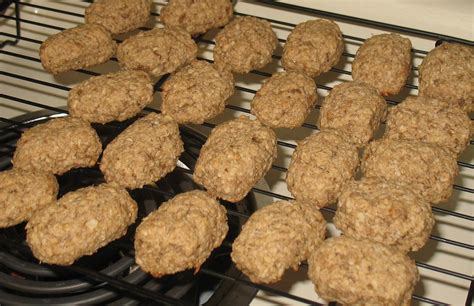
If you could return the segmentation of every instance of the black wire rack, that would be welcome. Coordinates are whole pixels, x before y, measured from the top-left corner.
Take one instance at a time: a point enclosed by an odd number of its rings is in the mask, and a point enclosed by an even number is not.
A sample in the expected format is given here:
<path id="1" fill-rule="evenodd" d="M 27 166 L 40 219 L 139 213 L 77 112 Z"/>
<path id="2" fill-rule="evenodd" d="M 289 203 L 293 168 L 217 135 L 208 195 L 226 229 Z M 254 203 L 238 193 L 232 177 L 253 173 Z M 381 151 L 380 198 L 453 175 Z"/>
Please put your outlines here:
<path id="1" fill-rule="evenodd" d="M 70 17 L 83 18 L 83 14 L 78 13 L 74 10 L 59 9 L 43 4 L 36 4 L 24 1 L 13 1 L 15 6 L 10 13 L 4 13 L 3 19 L 16 24 L 7 31 L 3 28 L 0 34 L 4 39 L 1 45 L 0 55 L 14 59 L 26 67 L 40 64 L 40 57 L 22 54 L 17 47 L 24 43 L 30 43 L 38 48 L 43 41 L 22 34 L 22 23 L 50 31 L 60 31 L 65 29 L 52 22 L 41 22 L 21 17 L 22 8 L 39 9 L 44 12 L 54 13 L 61 18 L 66 19 Z M 456 42 L 473 46 L 474 42 L 441 34 L 342 15 L 275 1 L 263 0 L 256 2 L 266 7 L 292 11 L 296 13 L 307 14 L 315 18 L 323 17 L 367 27 L 409 35 L 433 40 L 433 46 L 435 41 L 445 41 Z M 116 289 L 131 292 L 138 297 L 164 304 L 181 304 L 181 302 L 142 287 L 128 283 L 126 280 L 79 266 L 64 267 L 95 282 L 103 282 Z M 245 278 L 229 276 L 204 267 L 199 273 L 233 282 L 306 304 L 319 304 L 314 301 L 269 286 L 253 284 Z M 25 82 L 46 88 L 67 92 L 72 88 L 62 83 L 26 75 L 14 70 L 1 69 L 0 74 L 11 83 Z M 0 97 L 5 102 L 7 107 L 31 106 L 59 114 L 67 114 L 67 110 L 49 105 L 35 99 L 25 99 L 16 95 L 2 93 Z M 470 288 L 466 294 L 466 304 L 472 299 L 473 276 L 417 260 L 418 267 L 470 282 Z M 1 115 L 0 122 L 4 123 L 0 130 L 0 137 L 13 133 L 19 134 L 25 128 L 29 127 L 30 123 L 21 122 Z M 445 208 L 433 207 L 433 212 L 437 215 L 448 216 L 455 219 L 470 222 L 474 221 L 474 216 Z M 430 239 L 439 243 L 466 250 L 474 251 L 474 245 L 436 235 L 431 235 Z M 1 137 L 0 138 L 0 157 L 11 157 L 15 149 L 14 145 Z M 255 187 L 252 192 L 275 199 L 290 200 L 286 195 Z M 212 48 L 215 43 L 207 34 L 194 38 L 201 48 Z M 281 20 L 265 18 L 275 27 L 283 27 L 289 31 L 297 25 Z M 424 296 L 415 294 L 412 299 L 434 305 L 447 304 L 442 301 L 434 300 Z M 226 106 L 229 111 L 250 114 L 249 108 L 231 103 Z M 474 189 L 456 183 L 454 189 L 472 198 Z M 342 35 L 347 43 L 361 44 L 365 38 L 348 35 Z M 297 147 L 292 141 L 278 139 L 278 146 L 291 150 Z M 82 69 L 75 72 L 86 76 L 100 75 L 101 71 L 90 69 Z M 251 77 L 267 78 L 271 76 L 270 72 L 262 70 L 250 72 Z M 241 85 L 235 87 L 236 91 L 252 95 L 256 93 L 255 89 Z M 474 164 L 461 160 L 457 162 L 461 169 L 474 169 Z M 351 71 L 340 68 L 333 68 L 330 72 L 341 75 L 350 75 Z M 272 167 L 272 171 L 284 173 L 288 169 L 283 165 L 276 163 Z M 422 57 L 427 54 L 427 50 L 411 49 L 414 56 Z M 167 75 L 155 83 L 155 91 L 160 92 Z M 245 219 L 249 215 L 230 210 L 228 214 Z M 316 125 L 307 122 L 303 124 L 303 129 L 318 130 Z M 318 89 L 329 92 L 332 87 L 317 82 Z M 335 211 L 332 206 L 321 209 L 331 217 Z M 216 123 L 206 122 L 201 127 L 209 130 L 215 127 Z M 177 167 L 182 173 L 192 174 L 192 169 Z M 396 105 L 400 101 L 396 99 L 387 99 L 388 105 Z M 160 112 L 159 108 L 147 107 L 145 112 Z M 343 57 L 350 59 L 354 58 L 354 53 L 344 52 Z M 406 83 L 406 90 L 417 89 L 416 85 Z M 273 54 L 274 62 L 282 58 L 279 54 Z M 157 18 L 160 13 L 154 12 L 153 17 Z M 5 165 L 0 170 L 6 169 L 12 165 Z M 248 15 L 237 11 L 235 15 Z M 163 4 L 156 4 L 156 11 Z M 200 58 L 212 62 L 206 56 Z M 285 39 L 279 38 L 280 43 L 284 43 Z M 303 263 L 301 268 L 306 269 L 307 265 Z M 473 146 L 473 139 L 469 144 Z M 19 246 L 9 245 L 14 248 Z"/>

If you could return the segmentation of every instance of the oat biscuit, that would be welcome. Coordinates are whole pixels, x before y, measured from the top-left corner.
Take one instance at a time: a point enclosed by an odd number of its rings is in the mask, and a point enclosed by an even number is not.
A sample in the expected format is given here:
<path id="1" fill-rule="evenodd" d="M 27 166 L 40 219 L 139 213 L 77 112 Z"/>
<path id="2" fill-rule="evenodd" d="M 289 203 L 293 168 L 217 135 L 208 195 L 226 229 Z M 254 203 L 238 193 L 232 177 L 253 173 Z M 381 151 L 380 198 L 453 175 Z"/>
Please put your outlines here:
<path id="1" fill-rule="evenodd" d="M 102 75 L 89 78 L 73 88 L 69 93 L 68 98 L 68 106 L 69 112 L 72 117 L 77 117 L 89 122 L 102 123 L 106 123 L 112 121 L 123 121 L 136 115 L 147 105 L 152 102 L 154 93 L 152 80 L 144 71 L 120 71 L 119 72 Z"/>
<path id="2" fill-rule="evenodd" d="M 121 67 L 126 70 L 142 70 L 156 77 L 159 77 L 165 74 L 173 72 L 177 69 L 189 63 L 196 58 L 198 48 L 190 35 L 183 30 L 176 28 L 156 28 L 149 31 L 142 32 L 126 39 L 118 46 L 117 53 L 118 60 Z"/>
<path id="3" fill-rule="evenodd" d="M 369 84 L 378 90 L 383 96 L 394 95 L 398 94 L 404 86 L 411 70 L 411 50 L 412 46 L 410 40 L 392 32 L 391 34 L 383 34 L 375 35 L 367 39 L 364 43 L 358 50 L 352 65 L 352 76 L 354 80 Z"/>
<path id="4" fill-rule="evenodd" d="M 214 249 L 221 245 L 228 231 L 226 209 L 214 199 L 208 196 L 205 192 L 196 190 L 178 195 L 161 205 L 158 209 L 147 216 L 137 228 L 135 238 L 135 256 L 137 264 L 145 271 L 157 277 L 193 268 L 197 271 Z"/>
<path id="5" fill-rule="evenodd" d="M 124 187 L 133 189 L 142 187 L 147 184 L 153 183 L 163 177 L 174 169 L 181 153 L 183 152 L 183 143 L 180 137 L 179 129 L 177 123 L 173 121 L 171 117 L 154 113 L 151 113 L 146 116 L 137 120 L 120 134 L 105 148 L 102 159 L 100 163 L 100 168 L 107 182 L 114 182 Z"/>
<path id="6" fill-rule="evenodd" d="M 342 38 L 342 34 L 337 24 L 330 20 L 321 19 L 311 20 L 298 24 L 293 30 L 288 37 L 284 48 L 281 61 L 284 68 L 288 71 L 297 71 L 304 73 L 313 78 L 323 73 L 328 71 L 337 64 L 344 50 L 344 43 Z"/>
<path id="7" fill-rule="evenodd" d="M 39 124 L 25 131 L 17 143 L 17 147 L 12 160 L 13 167 L 31 171 L 38 171 L 60 175 L 74 168 L 91 167 L 95 165 L 102 150 L 102 145 L 96 131 L 86 122 L 77 118 L 67 117 L 52 119 L 45 123 Z"/>
<path id="8" fill-rule="evenodd" d="M 29 220 L 34 213 L 39 210 L 56 201 L 59 187 L 55 175 L 38 172 L 31 172 L 19 169 L 12 169 L 0 172 L 0 228 L 9 227 L 20 223 Z"/>
<path id="9" fill-rule="evenodd" d="M 315 286 L 315 291 L 323 298 L 329 301 L 334 301 L 346 305 L 410 305 L 411 297 L 415 285 L 419 279 L 419 274 L 414 261 L 404 254 L 390 247 L 377 243 L 366 241 L 358 241 L 343 236 L 336 238 L 331 238 L 323 242 L 319 248 L 313 253 L 308 262 L 309 277 Z"/>
<path id="10" fill-rule="evenodd" d="M 316 86 L 314 80 L 298 72 L 279 72 L 272 75 L 263 85 L 253 98 L 251 106 L 252 114 L 256 115 L 261 122 L 269 127 L 276 128 L 282 127 L 287 128 L 295 128 L 301 126 L 306 118 L 309 114 L 317 99 Z"/>
<path id="11" fill-rule="evenodd" d="M 328 205 L 336 201 L 346 183 L 354 176 L 359 163 L 357 148 L 353 145 L 349 143 L 343 134 L 335 130 L 324 130 L 300 141 L 292 156 L 288 170 L 286 179 L 288 189 L 295 199 L 300 202 L 315 206 L 320 208 Z"/>
<path id="12" fill-rule="evenodd" d="M 425 245 L 429 237 L 434 224 L 434 219 L 430 204 L 417 195 L 409 186 L 397 181 L 388 181 L 377 178 L 365 178 L 360 181 L 354 181 L 347 185 L 338 200 L 338 207 L 333 221 L 335 225 L 345 236 L 359 240 L 368 240 L 392 246 L 402 252 L 417 251 Z"/>
<path id="13" fill-rule="evenodd" d="M 129 225 L 135 222 L 138 208 L 136 203 L 123 188 L 110 184 L 100 184 L 102 185 L 83 188 L 65 195 L 55 203 L 38 212 L 31 218 L 26 227 L 27 233 L 27 242 L 36 258 L 45 263 L 61 265 L 70 265 L 76 260 L 83 256 L 90 255 L 109 243 L 125 235 Z"/>
<path id="14" fill-rule="evenodd" d="M 233 13 L 232 2 L 228 0 L 171 0 L 160 10 L 160 20 L 168 27 L 180 27 L 192 35 L 204 33 L 211 29 L 221 27 L 227 24 L 232 19 Z"/>
<path id="15" fill-rule="evenodd" d="M 152 0 L 97 0 L 85 9 L 85 22 L 88 24 L 100 24 L 113 34 L 118 34 L 125 33 L 143 26 L 146 24 L 150 16 Z"/>
<path id="16" fill-rule="evenodd" d="M 449 102 L 442 101 L 427 97 L 419 97 L 409 97 L 395 107 L 391 108 L 387 120 L 387 128 L 384 137 L 391 139 L 398 139 L 413 140 L 431 143 L 441 146 L 452 152 L 456 157 L 469 145 L 471 120 L 467 114 L 461 109 L 457 107 L 451 107 Z"/>
<path id="17" fill-rule="evenodd" d="M 370 177 L 377 177 L 389 180 L 394 180 L 402 182 L 411 186 L 424 199 L 433 204 L 445 201 L 449 198 L 452 193 L 452 187 L 454 179 L 458 172 L 456 160 L 448 151 L 436 145 L 427 143 L 403 140 L 395 140 L 384 139 L 372 142 L 367 147 L 364 153 L 361 168 L 365 176 Z"/>
<path id="18" fill-rule="evenodd" d="M 324 100 L 320 111 L 320 115 L 318 124 L 321 129 L 336 129 L 344 133 L 352 143 L 359 147 L 365 146 L 372 138 L 380 123 L 385 117 L 387 106 L 385 101 L 381 95 L 371 86 L 360 82 L 347 82 L 335 86 Z"/>
<path id="19" fill-rule="evenodd" d="M 251 216 L 234 242 L 232 248 L 232 259 L 240 270 L 248 276 L 253 283 L 273 283 L 281 279 L 285 271 L 289 268 L 297 269 L 302 260 L 306 260 L 313 251 L 318 247 L 325 237 L 326 226 L 324 218 L 317 208 L 295 202 L 279 201 L 260 209 Z"/>
<path id="20" fill-rule="evenodd" d="M 201 151 L 195 167 L 193 178 L 195 182 L 205 187 L 211 195 L 233 202 L 237 202 L 244 198 L 251 189 L 266 173 L 270 168 L 277 155 L 276 136 L 272 130 L 263 126 L 256 120 L 252 120 L 247 117 L 242 117 L 222 123 L 213 129 Z"/>
<path id="21" fill-rule="evenodd" d="M 116 44 L 111 35 L 105 28 L 99 25 L 91 24 L 87 24 L 68 29 L 63 31 L 49 37 L 43 42 L 40 48 L 40 57 L 42 65 L 45 70 L 54 74 L 93 66 L 104 63 L 110 59 L 115 54 Z"/>
<path id="22" fill-rule="evenodd" d="M 227 69 L 237 73 L 247 73 L 252 70 L 261 68 L 271 62 L 272 58 L 272 54 L 277 45 L 277 38 L 269 22 L 265 20 L 250 16 L 237 17 L 216 35 L 216 45 L 214 49 L 214 58 L 216 65 L 222 69 Z"/>
<path id="23" fill-rule="evenodd" d="M 224 111 L 226 100 L 234 93 L 234 80 L 231 72 L 218 70 L 215 66 L 205 61 L 195 60 L 189 65 L 182 68 L 172 75 L 163 85 L 162 98 L 162 112 L 169 115 L 179 123 L 189 123 L 202 124 L 205 120 L 213 118 Z"/>
<path id="24" fill-rule="evenodd" d="M 474 112 L 474 47 L 453 43 L 447 43 L 445 42 L 428 53 L 419 68 L 419 95 L 433 98 L 450 102 L 453 105 L 459 106 L 467 112 Z"/>

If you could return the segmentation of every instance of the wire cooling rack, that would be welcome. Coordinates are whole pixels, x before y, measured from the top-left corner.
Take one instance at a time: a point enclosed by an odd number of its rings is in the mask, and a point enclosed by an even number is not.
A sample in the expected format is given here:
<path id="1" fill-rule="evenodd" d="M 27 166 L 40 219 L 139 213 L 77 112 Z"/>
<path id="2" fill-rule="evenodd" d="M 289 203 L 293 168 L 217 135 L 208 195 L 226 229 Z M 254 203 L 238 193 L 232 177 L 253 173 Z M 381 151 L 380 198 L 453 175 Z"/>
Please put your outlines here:
<path id="1" fill-rule="evenodd" d="M 54 77 L 44 72 L 40 64 L 38 53 L 41 42 L 50 35 L 83 22 L 83 10 L 89 3 L 71 2 L 16 1 L 16 9 L 12 6 L 4 12 L 0 33 L 4 40 L 0 51 L 2 66 L 2 89 L 0 95 L 0 121 L 18 128 L 22 124 L 11 119 L 15 115 L 40 109 L 62 114 L 67 112 L 59 106 L 65 105 L 67 93 L 75 84 L 92 76 L 118 70 L 115 58 L 102 65 Z M 472 227 L 474 219 L 472 212 L 474 190 L 472 180 L 474 176 L 473 140 L 458 162 L 460 174 L 454 186 L 455 190 L 451 202 L 433 208 L 437 223 L 429 242 L 423 251 L 412 255 L 416 259 L 422 278 L 415 291 L 413 298 L 416 303 L 437 304 L 456 304 L 460 301 L 468 303 L 473 291 L 472 262 Z M 236 92 L 227 105 L 225 113 L 215 119 L 195 127 L 206 134 L 217 124 L 241 114 L 250 114 L 249 103 L 264 79 L 281 68 L 279 63 L 282 47 L 288 34 L 297 23 L 289 20 L 303 20 L 320 17 L 333 19 L 340 25 L 343 32 L 346 49 L 340 63 L 328 73 L 316 79 L 319 97 L 326 96 L 335 84 L 350 80 L 350 63 L 354 57 L 355 51 L 368 36 L 356 35 L 358 30 L 370 28 L 371 33 L 396 32 L 411 38 L 416 48 L 418 40 L 431 41 L 433 48 L 436 41 L 442 40 L 474 45 L 472 41 L 425 31 L 321 11 L 280 2 L 264 0 L 248 3 L 248 7 L 238 2 L 235 7 L 235 15 L 254 15 L 254 6 L 263 7 L 269 13 L 256 16 L 269 20 L 279 38 L 280 45 L 273 56 L 273 62 L 263 69 L 243 76 L 236 76 Z M 276 199 L 291 199 L 284 183 L 284 177 L 291 154 L 296 146 L 296 141 L 318 130 L 315 124 L 320 102 L 302 127 L 294 130 L 278 130 L 279 157 L 266 177 L 271 189 L 253 188 L 254 193 L 267 197 L 269 201 Z M 318 304 L 314 294 L 297 294 L 284 286 L 266 286 L 254 284 L 243 278 L 234 278 L 203 268 L 200 272 L 218 278 L 222 278 L 260 289 L 264 300 L 271 300 L 276 297 L 284 297 L 288 303 Z M 108 276 L 100 272 L 76 266 L 67 268 L 95 281 L 106 282 L 115 289 L 135 292 L 139 296 L 170 304 L 179 303 L 145 289 L 132 285 L 121 279 Z M 403 98 L 417 91 L 417 66 L 429 50 L 414 48 L 412 52 L 414 60 L 412 76 L 400 95 L 386 99 L 389 106 L 398 104 Z M 212 31 L 196 38 L 200 51 L 199 58 L 211 61 L 216 31 Z M 159 12 L 164 3 L 155 3 L 152 21 L 142 31 L 157 25 Z M 15 148 L 7 143 L 0 142 L 0 156 L 10 156 Z M 156 93 L 154 103 L 145 109 L 149 112 L 159 112 L 160 96 Z M 335 206 L 321 209 L 329 223 L 335 211 Z M 156 82 L 155 91 L 160 93 L 165 77 Z M 299 270 L 304 274 L 307 267 L 304 263 Z M 192 173 L 192 169 L 180 168 L 182 172 Z M 116 40 L 121 41 L 126 36 L 119 36 Z M 249 217 L 242 214 L 236 214 L 241 218 Z M 0 135 L 7 132 L 5 128 L 0 131 Z M 306 279 L 304 286 L 311 287 Z M 383 133 L 383 126 L 378 134 Z"/>

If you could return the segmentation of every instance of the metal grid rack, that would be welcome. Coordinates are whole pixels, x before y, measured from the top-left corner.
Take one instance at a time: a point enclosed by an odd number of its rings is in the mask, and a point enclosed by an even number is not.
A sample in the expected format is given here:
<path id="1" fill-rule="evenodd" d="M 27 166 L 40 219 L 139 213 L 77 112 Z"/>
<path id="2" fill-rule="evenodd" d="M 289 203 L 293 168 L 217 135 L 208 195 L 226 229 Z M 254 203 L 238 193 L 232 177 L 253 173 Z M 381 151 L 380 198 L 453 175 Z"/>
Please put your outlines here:
<path id="1" fill-rule="evenodd" d="M 27 24 L 36 27 L 56 31 L 65 30 L 53 23 L 40 22 L 24 18 L 20 14 L 22 8 L 39 9 L 43 11 L 58 14 L 59 18 L 83 18 L 82 14 L 67 10 L 21 1 L 16 1 L 16 10 L 1 16 L 6 19 L 16 23 L 16 28 L 11 25 L 10 30 L 0 33 L 5 39 L 0 53 L 4 57 L 14 58 L 26 67 L 37 65 L 40 61 L 38 57 L 26 55 L 17 46 L 25 42 L 32 44 L 38 48 L 42 41 L 28 36 L 21 33 L 21 24 Z M 312 18 L 330 18 L 338 21 L 354 23 L 359 26 L 369 27 L 398 32 L 402 34 L 418 36 L 436 41 L 440 40 L 457 42 L 473 46 L 473 42 L 449 36 L 352 17 L 317 10 L 273 1 L 264 0 L 257 2 L 268 7 L 289 10 L 303 14 L 307 14 Z M 77 273 L 95 282 L 105 282 L 117 290 L 124 290 L 140 298 L 166 304 L 181 304 L 180 300 L 175 300 L 152 291 L 129 283 L 122 279 L 76 265 L 63 268 Z M 307 304 L 318 304 L 314 301 L 268 286 L 254 284 L 241 277 L 232 277 L 204 268 L 199 273 L 205 274 L 211 277 L 223 279 L 285 297 L 289 299 Z M 52 81 L 21 74 L 15 71 L 1 70 L 1 75 L 11 83 L 25 82 L 66 92 L 70 90 L 70 86 Z M 68 113 L 64 109 L 48 105 L 39 100 L 27 99 L 14 95 L 6 94 L 2 92 L 0 97 L 8 106 L 19 107 L 26 105 L 60 114 Z M 417 267 L 470 282 L 470 288 L 466 293 L 466 303 L 472 298 L 473 284 L 473 276 L 417 260 Z M 453 219 L 470 222 L 474 221 L 474 216 L 461 212 L 439 207 L 433 207 L 433 212 L 438 215 L 448 216 Z M 0 121 L 6 123 L 0 132 L 0 136 L 4 136 L 8 133 L 19 132 L 29 125 L 5 117 L 1 115 Z M 445 244 L 453 247 L 472 251 L 474 248 L 471 244 L 433 234 L 430 238 L 440 244 Z M 292 198 L 282 193 L 255 187 L 253 192 L 270 198 L 288 200 Z M 11 157 L 15 147 L 0 137 L 0 157 Z M 211 34 L 197 37 L 196 41 L 202 49 L 212 49 L 214 42 Z M 250 114 L 248 106 L 230 102 L 226 107 L 229 113 L 239 112 Z M 295 24 L 280 20 L 266 18 L 275 28 L 282 27 L 289 31 L 293 28 Z M 417 294 L 412 297 L 417 301 L 437 305 L 446 303 Z M 472 197 L 474 190 L 460 183 L 453 186 L 458 192 Z M 282 138 L 278 142 L 279 147 L 291 151 L 296 147 L 293 141 Z M 242 85 L 239 81 L 235 91 L 252 95 L 256 93 L 255 89 Z M 250 72 L 250 77 L 263 78 L 271 77 L 271 72 L 264 70 Z M 77 73 L 87 77 L 102 74 L 94 69 L 80 69 Z M 359 44 L 363 42 L 364 38 L 344 34 L 344 41 Z M 336 67 L 332 69 L 331 73 L 344 76 L 352 74 L 348 69 Z M 283 173 L 287 170 L 284 164 L 276 162 L 270 170 Z M 474 165 L 468 161 L 459 160 L 458 164 L 461 169 L 474 169 Z M 317 129 L 316 125 L 307 122 L 301 127 L 309 133 Z M 428 52 L 424 50 L 412 49 L 414 57 L 422 57 Z M 216 123 L 207 122 L 202 125 L 202 129 L 207 132 L 214 127 Z M 318 81 L 318 90 L 329 91 L 333 88 Z M 229 209 L 229 214 L 244 219 L 249 216 Z M 161 86 L 165 80 L 166 76 L 156 82 L 155 91 L 161 91 Z M 330 219 L 335 210 L 331 206 L 323 209 Z M 389 105 L 399 104 L 400 98 L 386 99 Z M 354 53 L 346 52 L 342 55 L 347 60 L 354 58 Z M 193 171 L 179 166 L 177 170 L 189 174 Z M 149 112 L 159 112 L 159 108 L 149 107 L 144 109 Z M 280 59 L 281 50 L 273 56 L 275 63 Z M 13 249 L 20 247 L 8 243 L 8 241 L 1 241 Z M 407 84 L 406 89 L 417 89 L 417 85 Z M 204 55 L 200 58 L 210 61 L 209 53 Z M 234 15 L 248 15 L 236 11 Z M 4 170 L 11 165 L 5 165 L 0 170 Z M 280 43 L 284 43 L 285 39 L 279 38 Z M 306 270 L 307 266 L 303 264 L 301 268 Z M 153 13 L 154 17 L 159 16 L 159 13 Z M 470 146 L 474 144 L 471 139 Z"/>

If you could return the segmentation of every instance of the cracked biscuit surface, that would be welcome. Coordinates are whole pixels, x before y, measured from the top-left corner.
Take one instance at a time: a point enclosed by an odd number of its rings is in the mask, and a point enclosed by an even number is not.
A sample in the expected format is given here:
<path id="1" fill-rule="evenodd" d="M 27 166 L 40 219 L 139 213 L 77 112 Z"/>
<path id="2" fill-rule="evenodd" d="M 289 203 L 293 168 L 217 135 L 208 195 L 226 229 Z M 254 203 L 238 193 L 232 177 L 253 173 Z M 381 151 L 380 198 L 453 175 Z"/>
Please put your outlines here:
<path id="1" fill-rule="evenodd" d="M 135 222 L 138 208 L 136 203 L 129 195 L 125 189 L 113 184 L 101 184 L 101 185 L 82 188 L 66 194 L 54 204 L 34 214 L 26 226 L 27 234 L 27 242 L 36 258 L 45 263 L 61 265 L 70 265 L 80 257 L 93 254 L 99 249 L 112 241 L 124 236 L 129 225 Z"/>
<path id="2" fill-rule="evenodd" d="M 214 49 L 214 56 L 215 64 L 221 69 L 227 69 L 237 73 L 247 73 L 252 70 L 261 68 L 271 62 L 273 52 L 277 45 L 277 38 L 275 33 L 273 32 L 271 24 L 265 20 L 250 16 L 237 17 L 216 35 L 216 45 Z"/>
<path id="3" fill-rule="evenodd" d="M 295 199 L 298 201 L 321 208 L 330 204 L 336 201 L 346 183 L 353 178 L 359 163 L 357 148 L 353 145 L 349 143 L 343 134 L 335 130 L 324 130 L 300 141 L 292 156 L 288 170 L 286 180 L 288 189 Z"/>
<path id="4" fill-rule="evenodd" d="M 329 301 L 334 301 L 346 305 L 410 305 L 411 297 L 415 285 L 419 279 L 419 274 L 414 261 L 404 254 L 390 247 L 381 244 L 368 241 L 359 241 L 343 236 L 326 240 L 317 248 L 308 261 L 308 276 L 315 286 L 315 290 L 319 296 Z"/>
<path id="5" fill-rule="evenodd" d="M 295 202 L 278 201 L 260 209 L 251 216 L 234 242 L 232 248 L 232 259 L 239 269 L 247 275 L 253 283 L 273 283 L 281 279 L 285 271 L 289 268 L 297 269 L 300 263 L 308 258 L 311 253 L 316 249 L 325 238 L 326 226 L 325 220 L 317 208 Z"/>
<path id="6" fill-rule="evenodd" d="M 260 89 L 253 98 L 251 106 L 251 112 L 264 124 L 270 127 L 275 128 L 283 127 L 286 128 L 295 128 L 301 126 L 306 118 L 309 114 L 317 99 L 316 86 L 314 80 L 305 75 L 298 72 L 279 72 L 274 74 L 271 78 L 267 79 Z"/>
<path id="7" fill-rule="evenodd" d="M 433 204 L 445 201 L 451 196 L 453 187 L 454 180 L 458 172 L 456 159 L 448 151 L 437 145 L 415 141 L 401 140 L 382 139 L 370 143 L 366 148 L 363 158 L 361 168 L 364 175 L 368 177 L 377 177 L 389 180 L 396 180 L 408 184 L 424 199 Z"/>
<path id="8" fill-rule="evenodd" d="M 150 16 L 152 1 L 150 0 L 97 0 L 85 9 L 85 22 L 88 24 L 98 24 L 104 26 L 107 30 L 113 34 L 118 34 L 125 33 L 143 26 L 146 24 Z"/>
<path id="9" fill-rule="evenodd" d="M 160 19 L 167 27 L 180 27 L 192 35 L 204 33 L 210 29 L 216 28 L 224 26 L 232 19 L 233 11 L 232 2 L 228 0 L 171 0 L 160 10 Z"/>
<path id="10" fill-rule="evenodd" d="M 54 74 L 93 66 L 104 63 L 110 59 L 115 54 L 116 44 L 111 35 L 105 28 L 99 25 L 91 24 L 86 24 L 65 30 L 49 37 L 41 44 L 40 51 L 40 57 L 42 65 L 45 70 Z"/>
<path id="11" fill-rule="evenodd" d="M 410 186 L 396 181 L 389 181 L 377 178 L 365 178 L 360 181 L 351 182 L 345 188 L 339 198 L 337 210 L 333 221 L 335 225 L 345 236 L 360 240 L 369 240 L 391 246 L 403 252 L 416 251 L 422 248 L 428 240 L 434 224 L 434 219 L 430 204 L 413 191 Z"/>
<path id="12" fill-rule="evenodd" d="M 165 74 L 173 72 L 177 69 L 188 64 L 196 58 L 198 49 L 190 34 L 179 28 L 156 28 L 151 30 L 139 33 L 124 40 L 117 48 L 117 58 L 122 69 L 127 70 L 142 70 L 156 77 L 159 77 Z"/>
<path id="13" fill-rule="evenodd" d="M 222 71 L 218 70 L 214 65 L 202 60 L 195 60 L 189 65 L 182 68 L 172 75 L 163 85 L 162 98 L 162 112 L 172 117 L 179 123 L 189 123 L 202 124 L 205 120 L 213 118 L 224 111 L 226 100 L 234 93 L 234 81 L 232 73 L 226 70 Z"/>
<path id="14" fill-rule="evenodd" d="M 205 187 L 211 195 L 232 202 L 237 202 L 244 198 L 251 189 L 266 173 L 270 168 L 277 155 L 276 136 L 272 130 L 263 126 L 259 121 L 243 116 L 223 123 L 213 129 L 201 151 L 195 167 L 193 178 L 195 182 Z"/>
<path id="15" fill-rule="evenodd" d="M 385 117 L 387 107 L 384 99 L 374 88 L 366 84 L 358 82 L 347 82 L 338 85 L 333 88 L 325 99 L 322 105 L 318 124 L 321 129 L 337 129 L 344 133 L 352 143 L 359 147 L 365 146 L 373 137 L 381 122 Z"/>
<path id="16" fill-rule="evenodd" d="M 68 106 L 69 112 L 72 117 L 77 117 L 89 122 L 100 123 L 106 123 L 112 121 L 123 121 L 136 115 L 147 105 L 152 102 L 154 93 L 152 80 L 144 71 L 120 71 L 118 72 L 92 77 L 82 82 L 76 86 L 69 92 L 68 99 Z"/>
<path id="17" fill-rule="evenodd" d="M 114 182 L 127 188 L 140 188 L 147 184 L 153 183 L 163 177 L 174 169 L 181 153 L 183 152 L 183 143 L 180 137 L 178 125 L 171 117 L 155 113 L 151 113 L 139 119 L 131 125 L 120 134 L 105 148 L 102 159 L 100 163 L 100 168 L 107 182 Z"/>
<path id="18" fill-rule="evenodd" d="M 449 43 L 445 42 L 440 45 L 429 52 L 419 67 L 419 95 L 446 101 L 463 108 L 467 112 L 474 112 L 474 47 L 455 43 Z"/>
<path id="19" fill-rule="evenodd" d="M 18 168 L 31 171 L 38 171 L 60 175 L 74 168 L 91 167 L 95 165 L 102 150 L 102 145 L 96 131 L 86 122 L 78 118 L 69 117 L 52 119 L 45 123 L 39 124 L 25 131 L 21 136 L 17 143 L 12 162 L 15 168 Z"/>
<path id="20" fill-rule="evenodd" d="M 3 228 L 15 225 L 25 221 L 28 221 L 35 212 L 55 202 L 58 193 L 59 185 L 54 175 L 40 172 L 32 172 L 19 169 L 12 169 L 0 172 L 0 228 Z"/>
<path id="21" fill-rule="evenodd" d="M 315 20 L 311 20 L 298 24 L 289 35 L 284 47 L 281 62 L 286 71 L 297 71 L 304 73 L 313 78 L 323 73 L 328 71 L 337 64 L 344 50 L 344 44 L 341 31 L 336 23 L 330 20 L 324 19 L 319 19 Z"/>
<path id="22" fill-rule="evenodd" d="M 398 94 L 404 86 L 411 70 L 411 50 L 412 46 L 410 40 L 392 32 L 391 34 L 383 34 L 375 35 L 367 39 L 357 52 L 354 60 L 352 64 L 352 76 L 354 80 L 369 84 L 378 90 L 381 94 L 385 96 Z"/>
<path id="23" fill-rule="evenodd" d="M 164 203 L 156 210 L 143 219 L 142 223 L 137 227 L 135 238 L 135 256 L 137 264 L 145 271 L 157 277 L 193 268 L 197 271 L 214 249 L 220 246 L 228 231 L 226 209 L 203 191 L 196 190 L 176 195 L 170 200 Z"/>
<path id="24" fill-rule="evenodd" d="M 468 115 L 460 108 L 451 106 L 449 102 L 442 101 L 427 97 L 416 96 L 418 97 L 409 97 L 396 106 L 390 109 L 387 119 L 387 127 L 384 137 L 391 139 L 400 139 L 422 141 L 442 146 L 457 156 L 465 150 L 469 143 L 471 132 L 471 121 Z"/>

